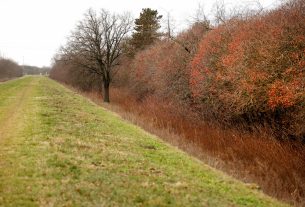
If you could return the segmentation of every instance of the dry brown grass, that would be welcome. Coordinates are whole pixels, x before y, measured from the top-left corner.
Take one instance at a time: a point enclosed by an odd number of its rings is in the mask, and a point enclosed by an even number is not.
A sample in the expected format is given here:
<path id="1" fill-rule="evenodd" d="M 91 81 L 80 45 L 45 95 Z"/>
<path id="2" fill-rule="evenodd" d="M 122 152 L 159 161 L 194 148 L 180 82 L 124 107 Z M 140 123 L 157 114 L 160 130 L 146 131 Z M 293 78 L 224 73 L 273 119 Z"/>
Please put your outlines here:
<path id="1" fill-rule="evenodd" d="M 251 134 L 236 130 L 222 129 L 194 118 L 196 115 L 184 108 L 176 106 L 172 103 L 161 102 L 151 98 L 147 98 L 140 103 L 133 99 L 128 92 L 116 89 L 112 89 L 111 93 L 112 97 L 112 104 L 103 104 L 100 93 L 93 92 L 84 94 L 95 102 L 101 104 L 105 107 L 120 114 L 123 118 L 132 122 L 140 126 L 146 130 L 161 137 L 170 143 L 199 158 L 214 167 L 222 170 L 235 177 L 248 183 L 254 188 L 260 188 L 266 193 L 279 199 L 287 201 L 298 206 L 305 206 L 305 146 L 301 143 L 277 141 L 271 137 L 265 130 L 261 130 L 255 134 Z"/>

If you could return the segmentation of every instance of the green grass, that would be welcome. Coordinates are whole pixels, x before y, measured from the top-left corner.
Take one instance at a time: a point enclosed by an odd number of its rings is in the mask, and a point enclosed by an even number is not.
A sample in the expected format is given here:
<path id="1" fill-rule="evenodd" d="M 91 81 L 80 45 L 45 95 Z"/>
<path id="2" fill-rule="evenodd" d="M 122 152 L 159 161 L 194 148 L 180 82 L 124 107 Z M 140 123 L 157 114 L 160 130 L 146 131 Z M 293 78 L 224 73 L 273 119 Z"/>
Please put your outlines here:
<path id="1" fill-rule="evenodd" d="M 7 206 L 286 206 L 256 190 L 251 189 L 244 184 L 229 177 L 205 165 L 175 148 L 168 145 L 156 137 L 131 124 L 124 121 L 116 115 L 100 107 L 53 81 L 43 77 L 26 77 L 0 85 L 0 133 L 2 133 L 0 140 L 0 206 Z"/>

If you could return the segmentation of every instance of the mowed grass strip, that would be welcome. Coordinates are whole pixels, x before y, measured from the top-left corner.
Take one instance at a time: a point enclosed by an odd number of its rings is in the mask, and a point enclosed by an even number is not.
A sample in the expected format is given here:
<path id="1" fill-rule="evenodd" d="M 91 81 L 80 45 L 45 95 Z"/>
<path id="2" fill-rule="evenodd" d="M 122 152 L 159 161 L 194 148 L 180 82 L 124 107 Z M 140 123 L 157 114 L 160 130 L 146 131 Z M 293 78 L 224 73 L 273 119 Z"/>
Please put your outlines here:
<path id="1" fill-rule="evenodd" d="M 156 137 L 131 124 L 124 121 L 116 115 L 102 108 L 51 80 L 44 77 L 27 77 L 27 83 L 32 85 L 20 107 L 24 108 L 18 122 L 26 122 L 21 129 L 6 141 L 0 144 L 0 169 L 0 205 L 5 206 L 286 206 L 258 191 L 251 189 L 245 185 L 207 166 L 173 147 L 168 145 Z M 13 84 L 16 84 L 23 80 L 19 80 Z"/>
<path id="2" fill-rule="evenodd" d="M 12 110 L 15 104 L 18 103 L 17 98 L 23 91 L 27 89 L 26 85 L 27 86 L 29 86 L 29 82 L 31 82 L 31 79 L 27 78 L 19 78 L 21 79 L 16 79 L 5 82 L 1 82 L 0 85 L 0 127 L 3 126 L 2 121 L 8 117 L 6 116 L 10 116 L 10 110 Z"/>

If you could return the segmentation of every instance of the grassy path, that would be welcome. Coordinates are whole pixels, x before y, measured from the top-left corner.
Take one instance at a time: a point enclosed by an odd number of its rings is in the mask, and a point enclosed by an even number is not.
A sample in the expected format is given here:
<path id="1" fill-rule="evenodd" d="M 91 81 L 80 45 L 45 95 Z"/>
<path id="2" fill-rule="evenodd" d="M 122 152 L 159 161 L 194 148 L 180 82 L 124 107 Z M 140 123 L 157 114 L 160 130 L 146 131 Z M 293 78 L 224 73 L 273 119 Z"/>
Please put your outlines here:
<path id="1" fill-rule="evenodd" d="M 137 127 L 123 121 L 118 116 L 99 107 L 82 97 L 72 92 L 55 82 L 43 77 L 27 77 L 0 85 L 0 206 L 286 206 L 270 198 L 255 190 L 251 189 L 245 185 L 214 170 L 145 132 Z"/>
<path id="2" fill-rule="evenodd" d="M 21 124 L 22 124 L 26 121 L 20 119 L 24 115 L 23 111 L 25 110 L 24 106 L 25 106 L 24 102 L 26 102 L 29 97 L 29 92 L 34 85 L 29 83 L 30 79 L 19 79 L 11 81 L 0 86 L 0 138 L 1 136 L 0 142 L 5 140 L 9 136 L 14 136 L 18 129 L 22 128 Z"/>

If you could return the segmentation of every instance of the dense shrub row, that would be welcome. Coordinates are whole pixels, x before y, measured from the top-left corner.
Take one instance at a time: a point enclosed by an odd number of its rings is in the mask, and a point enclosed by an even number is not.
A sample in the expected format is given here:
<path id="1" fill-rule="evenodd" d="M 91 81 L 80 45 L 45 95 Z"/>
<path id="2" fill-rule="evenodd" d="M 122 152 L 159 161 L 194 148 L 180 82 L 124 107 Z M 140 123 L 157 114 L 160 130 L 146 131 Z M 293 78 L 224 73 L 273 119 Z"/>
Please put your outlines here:
<path id="1" fill-rule="evenodd" d="M 304 137 L 305 129 L 303 122 L 305 115 L 304 101 L 305 95 L 304 81 L 305 59 L 305 1 L 293 1 L 274 11 L 245 20 L 234 19 L 216 28 L 203 38 L 200 44 L 198 52 L 193 59 L 191 63 L 190 84 L 193 97 L 209 116 L 212 112 L 214 117 L 235 124 L 236 122 L 250 124 L 256 123 L 272 125 L 277 135 L 281 136 Z"/>
<path id="2" fill-rule="evenodd" d="M 226 126 L 242 127 L 249 130 L 259 127 L 266 127 L 272 130 L 274 136 L 281 138 L 298 138 L 303 139 L 305 132 L 303 121 L 305 117 L 304 99 L 305 95 L 304 83 L 305 57 L 305 1 L 292 1 L 275 10 L 243 19 L 244 18 L 233 18 L 215 28 L 209 28 L 204 24 L 197 23 L 191 28 L 178 36 L 176 41 L 161 40 L 148 48 L 137 53 L 134 58 L 122 66 L 123 75 L 119 76 L 117 82 L 127 81 L 124 87 L 132 91 L 139 101 L 151 96 L 161 100 L 172 101 L 197 112 L 202 119 L 220 123 Z M 190 52 L 186 51 L 185 47 L 190 48 Z"/>
<path id="3" fill-rule="evenodd" d="M 192 100 L 190 87 L 189 86 L 189 73 L 188 66 L 197 50 L 197 47 L 203 35 L 209 31 L 209 28 L 206 23 L 196 23 L 188 30 L 178 35 L 178 37 L 173 41 L 166 38 L 158 41 L 146 49 L 141 51 L 137 52 L 133 58 L 129 59 L 118 69 L 119 73 L 117 77 L 114 78 L 114 85 L 128 89 L 139 101 L 143 100 L 149 96 L 153 96 L 161 100 L 173 101 L 182 104 L 190 104 Z"/>

